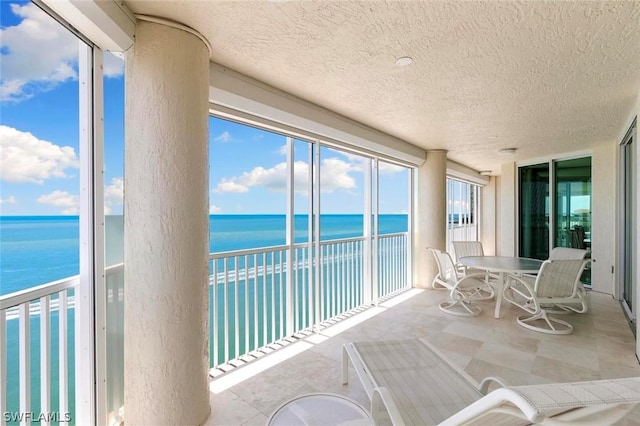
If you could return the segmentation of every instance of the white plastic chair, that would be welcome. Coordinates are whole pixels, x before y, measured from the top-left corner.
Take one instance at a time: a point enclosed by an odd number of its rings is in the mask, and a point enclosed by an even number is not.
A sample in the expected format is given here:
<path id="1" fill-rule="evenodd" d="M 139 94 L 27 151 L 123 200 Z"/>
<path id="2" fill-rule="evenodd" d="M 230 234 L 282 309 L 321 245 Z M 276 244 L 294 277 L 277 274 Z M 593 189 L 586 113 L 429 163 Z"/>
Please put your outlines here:
<path id="1" fill-rule="evenodd" d="M 450 301 L 446 302 L 442 302 L 439 306 L 442 311 L 451 315 L 464 316 L 476 316 L 480 314 L 481 308 L 472 302 L 492 299 L 494 296 L 494 291 L 492 287 L 485 282 L 485 273 L 472 274 L 460 276 L 449 254 L 441 251 L 437 249 L 429 248 L 435 259 L 438 269 L 438 273 L 434 278 L 432 285 L 433 289 L 442 288 L 447 288 L 450 292 Z"/>
<path id="2" fill-rule="evenodd" d="M 573 326 L 567 322 L 548 315 L 557 307 L 579 313 L 583 313 L 589 310 L 584 290 L 580 282 L 580 277 L 589 260 L 561 260 L 546 260 L 543 264 L 533 286 L 521 277 L 511 276 L 512 280 L 509 287 L 510 291 L 503 294 L 504 299 L 527 311 L 529 315 L 519 316 L 517 320 L 518 324 L 530 330 L 551 334 L 570 334 L 573 330 Z"/>

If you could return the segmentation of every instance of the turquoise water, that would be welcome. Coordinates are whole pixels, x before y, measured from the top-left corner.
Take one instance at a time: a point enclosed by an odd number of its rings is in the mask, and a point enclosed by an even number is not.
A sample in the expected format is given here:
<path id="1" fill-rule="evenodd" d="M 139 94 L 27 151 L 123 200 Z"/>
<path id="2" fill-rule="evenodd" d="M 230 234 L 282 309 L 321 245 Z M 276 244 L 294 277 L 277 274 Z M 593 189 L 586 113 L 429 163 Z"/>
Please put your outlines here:
<path id="1" fill-rule="evenodd" d="M 78 217 L 0 217 L 0 296 L 20 290 L 79 274 L 79 244 Z M 239 351 L 259 347 L 261 342 L 274 337 L 271 325 L 262 322 L 263 315 L 267 317 L 263 305 L 266 301 L 269 310 L 275 310 L 276 332 L 280 329 L 280 304 L 272 296 L 283 288 L 284 282 L 268 277 L 261 282 L 251 280 L 228 285 L 230 308 L 222 306 L 224 286 L 217 286 L 216 295 L 211 286 L 210 305 L 217 306 L 219 342 L 222 346 L 224 333 L 222 318 L 226 310 L 233 319 L 236 288 L 240 300 L 238 324 L 230 323 L 231 337 L 228 342 L 234 347 L 233 330 L 237 327 L 241 329 L 259 323 L 258 334 L 250 333 L 250 342 L 239 341 Z M 285 215 L 211 215 L 210 220 L 210 252 L 220 252 L 280 245 L 285 245 Z M 7 370 L 8 374 L 7 401 L 9 411 L 18 411 L 18 321 L 10 318 L 7 322 Z M 358 237 L 363 235 L 363 217 L 356 215 L 322 215 L 321 220 L 321 240 Z M 31 334 L 31 366 L 32 412 L 39 413 L 40 366 L 39 357 L 40 320 L 38 315 L 30 318 Z M 106 220 L 106 259 L 108 265 L 122 262 L 122 216 L 108 216 Z M 52 408 L 57 412 L 58 396 L 58 313 L 54 310 L 51 315 L 51 352 Z M 407 215 L 381 215 L 379 222 L 380 234 L 407 232 Z M 68 318 L 69 404 L 72 414 L 74 409 L 73 334 L 73 309 Z M 119 324 L 107 333 L 112 353 L 122 353 L 122 319 L 114 318 Z M 296 243 L 308 241 L 307 216 L 296 216 L 294 228 Z M 109 383 L 110 404 L 114 407 L 121 406 L 121 383 Z M 108 358 L 108 375 L 114 378 L 122 368 L 122 357 Z M 213 360 L 213 346 L 211 346 L 211 364 L 223 361 L 224 354 L 220 353 L 217 360 Z M 113 312 L 112 317 L 122 317 L 121 303 Z M 254 314 L 245 319 L 245 306 Z M 299 279 L 307 272 L 299 271 Z M 303 322 L 302 316 L 298 320 L 299 325 Z M 213 324 L 213 311 L 210 318 Z"/>
<path id="2" fill-rule="evenodd" d="M 0 295 L 7 294 L 20 290 L 79 274 L 79 236 L 77 216 L 25 216 L 15 217 L 5 216 L 0 218 Z M 210 220 L 210 252 L 218 252 L 281 245 L 286 244 L 285 215 L 211 215 Z M 321 215 L 321 240 L 337 239 L 362 236 L 363 232 L 363 217 L 359 215 Z M 107 217 L 107 264 L 121 263 L 122 255 L 121 216 Z M 407 215 L 381 215 L 379 222 L 380 234 L 407 232 Z M 307 241 L 307 216 L 295 216 L 294 226 L 296 243 Z"/>

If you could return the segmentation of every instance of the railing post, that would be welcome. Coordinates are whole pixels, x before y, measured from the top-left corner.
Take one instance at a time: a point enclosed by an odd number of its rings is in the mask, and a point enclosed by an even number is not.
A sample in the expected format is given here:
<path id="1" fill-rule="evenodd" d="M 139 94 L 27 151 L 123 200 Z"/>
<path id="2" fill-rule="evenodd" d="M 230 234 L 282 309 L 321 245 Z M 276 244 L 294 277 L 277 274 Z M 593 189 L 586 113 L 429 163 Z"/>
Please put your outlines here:
<path id="1" fill-rule="evenodd" d="M 6 392 L 7 372 L 6 368 L 7 358 L 6 335 L 6 310 L 0 310 L 0 414 L 7 412 L 6 399 Z M 0 426 L 5 426 L 6 422 L 5 415 L 0 415 Z"/>
<path id="2" fill-rule="evenodd" d="M 372 302 L 372 289 L 373 285 L 372 274 L 372 196 L 372 177 L 373 159 L 370 159 L 365 170 L 364 177 L 364 192 L 365 196 L 363 228 L 364 243 L 363 248 L 363 267 L 364 271 L 363 290 L 363 303 L 369 306 Z"/>
<path id="3" fill-rule="evenodd" d="M 379 173 L 378 160 L 374 159 L 372 164 L 373 168 L 372 172 L 373 176 L 373 190 L 371 191 L 373 219 L 373 244 L 372 257 L 373 261 L 372 266 L 372 296 L 374 304 L 378 305 L 379 293 L 379 259 L 379 242 L 378 238 L 379 230 Z"/>
<path id="4" fill-rule="evenodd" d="M 45 296 L 40 299 L 40 377 L 41 399 L 41 404 L 40 413 L 50 413 L 51 409 L 50 400 L 51 402 L 50 385 L 51 381 L 50 366 L 51 357 L 50 344 L 50 296 Z M 43 423 L 49 426 L 50 422 L 47 418 Z"/>
<path id="5" fill-rule="evenodd" d="M 286 224 L 286 242 L 287 246 L 286 267 L 286 276 L 285 307 L 280 307 L 286 311 L 286 319 L 285 336 L 293 335 L 294 329 L 294 246 L 295 238 L 294 231 L 295 220 L 294 209 L 294 146 L 292 137 L 286 137 L 286 144 L 287 166 L 287 201 Z"/>
<path id="6" fill-rule="evenodd" d="M 313 196 L 315 208 L 314 221 L 314 251 L 310 255 L 310 265 L 315 265 L 315 278 L 313 282 L 314 296 L 314 305 L 315 315 L 314 328 L 318 332 L 321 319 L 321 312 L 320 310 L 322 302 L 321 293 L 321 288 L 323 284 L 322 279 L 322 254 L 320 248 L 320 221 L 321 209 L 320 202 L 321 180 L 321 168 L 320 143 L 316 141 L 315 146 L 313 192 Z"/>
<path id="7" fill-rule="evenodd" d="M 20 413 L 26 413 L 31 412 L 31 398 L 30 375 L 30 314 L 29 310 L 30 306 L 29 302 L 25 302 L 19 306 L 19 362 L 20 406 Z M 30 420 L 25 417 L 21 420 L 21 425 L 30 425 Z"/>

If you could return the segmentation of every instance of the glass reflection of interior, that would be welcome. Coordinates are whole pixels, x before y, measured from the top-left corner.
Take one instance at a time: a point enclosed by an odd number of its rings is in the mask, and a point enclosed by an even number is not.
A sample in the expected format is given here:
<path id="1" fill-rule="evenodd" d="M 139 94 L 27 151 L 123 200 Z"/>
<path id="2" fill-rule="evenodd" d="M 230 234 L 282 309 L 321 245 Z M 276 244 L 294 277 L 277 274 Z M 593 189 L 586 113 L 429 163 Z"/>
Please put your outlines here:
<path id="1" fill-rule="evenodd" d="M 555 230 L 554 237 L 555 247 L 569 247 L 573 248 L 591 250 L 591 194 L 592 190 L 591 167 L 591 157 L 584 157 L 575 159 L 554 162 L 555 196 Z M 591 270 L 589 264 L 583 273 L 581 281 L 586 285 L 591 285 Z"/>

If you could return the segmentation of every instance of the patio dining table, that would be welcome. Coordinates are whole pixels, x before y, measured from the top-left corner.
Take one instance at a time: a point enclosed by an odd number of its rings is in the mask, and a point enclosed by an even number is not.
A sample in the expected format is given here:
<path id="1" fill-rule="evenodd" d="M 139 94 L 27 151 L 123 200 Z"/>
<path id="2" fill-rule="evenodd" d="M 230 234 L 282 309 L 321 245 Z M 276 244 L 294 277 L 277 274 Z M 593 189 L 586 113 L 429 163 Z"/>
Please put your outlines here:
<path id="1" fill-rule="evenodd" d="M 471 256 L 458 259 L 459 264 L 467 267 L 487 271 L 491 273 L 497 273 L 499 277 L 496 288 L 496 302 L 494 318 L 500 318 L 500 309 L 504 291 L 506 287 L 505 280 L 509 274 L 516 274 L 537 273 L 540 269 L 543 262 L 539 260 L 535 259 L 520 257 L 496 256 Z"/>

